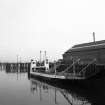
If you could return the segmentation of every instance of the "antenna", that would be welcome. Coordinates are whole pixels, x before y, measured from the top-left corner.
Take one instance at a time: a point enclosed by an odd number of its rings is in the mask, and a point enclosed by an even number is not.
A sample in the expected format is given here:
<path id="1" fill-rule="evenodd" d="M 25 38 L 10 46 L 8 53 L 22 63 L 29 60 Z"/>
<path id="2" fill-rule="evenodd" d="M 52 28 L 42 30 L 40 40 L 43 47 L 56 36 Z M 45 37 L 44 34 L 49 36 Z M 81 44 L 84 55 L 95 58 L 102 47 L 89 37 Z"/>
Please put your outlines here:
<path id="1" fill-rule="evenodd" d="M 45 61 L 46 59 L 46 50 L 45 52 Z"/>
<path id="2" fill-rule="evenodd" d="M 40 52 L 40 64 L 41 62 L 41 50 Z"/>

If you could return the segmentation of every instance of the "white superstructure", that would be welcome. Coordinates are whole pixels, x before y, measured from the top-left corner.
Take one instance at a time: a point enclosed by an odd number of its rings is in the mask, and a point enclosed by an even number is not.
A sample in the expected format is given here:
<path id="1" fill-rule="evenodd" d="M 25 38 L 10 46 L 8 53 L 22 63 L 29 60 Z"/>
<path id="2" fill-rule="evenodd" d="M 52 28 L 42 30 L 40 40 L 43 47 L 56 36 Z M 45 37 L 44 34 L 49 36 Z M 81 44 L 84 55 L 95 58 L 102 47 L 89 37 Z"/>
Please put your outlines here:
<path id="1" fill-rule="evenodd" d="M 32 59 L 31 62 L 31 70 L 29 71 L 34 72 L 41 72 L 41 71 L 45 72 L 49 72 L 49 61 L 47 57 L 46 56 L 46 51 L 45 53 L 45 57 L 43 61 L 39 61 Z M 41 56 L 41 55 L 40 54 L 40 56 Z M 40 59 L 41 59 L 41 58 L 40 57 Z"/>

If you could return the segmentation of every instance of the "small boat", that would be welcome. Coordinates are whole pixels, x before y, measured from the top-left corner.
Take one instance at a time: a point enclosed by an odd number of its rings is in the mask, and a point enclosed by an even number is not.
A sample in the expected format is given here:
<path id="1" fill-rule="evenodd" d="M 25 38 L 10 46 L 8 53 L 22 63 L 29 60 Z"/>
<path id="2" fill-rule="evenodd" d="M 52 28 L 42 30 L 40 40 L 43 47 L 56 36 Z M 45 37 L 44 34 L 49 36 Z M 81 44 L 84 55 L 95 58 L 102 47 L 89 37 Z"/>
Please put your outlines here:
<path id="1" fill-rule="evenodd" d="M 86 78 L 84 76 L 80 76 L 82 75 L 74 72 L 72 73 L 68 73 L 64 72 L 68 70 L 67 69 L 71 68 L 69 67 L 67 67 L 66 70 L 65 70 L 62 72 L 57 72 L 56 70 L 57 66 L 55 61 L 54 63 L 53 72 L 51 72 L 51 70 L 49 66 L 49 61 L 46 57 L 45 60 L 42 62 L 40 62 L 36 60 L 32 59 L 31 61 L 30 72 L 30 76 L 41 78 L 48 80 L 58 81 L 59 80 L 63 81 L 74 80 L 83 80 Z"/>
<path id="2" fill-rule="evenodd" d="M 57 66 L 56 68 L 56 62 L 54 62 L 53 72 L 51 72 L 51 70 L 49 66 L 49 61 L 47 57 L 46 56 L 46 51 L 45 53 L 45 58 L 41 63 L 41 60 L 39 61 L 32 59 L 31 61 L 30 72 L 30 76 L 38 77 L 39 78 L 43 78 L 47 80 L 55 80 L 53 81 L 59 80 L 63 80 L 78 79 L 82 79 L 84 78 L 79 78 L 81 77 L 75 75 L 75 76 L 72 74 L 60 72 L 57 72 L 56 70 Z"/>
<path id="3" fill-rule="evenodd" d="M 49 79 L 65 79 L 67 78 L 63 75 L 60 75 L 56 73 L 56 69 L 55 72 L 51 73 L 53 72 L 50 72 L 49 63 L 48 59 L 45 59 L 44 64 L 45 65 L 39 66 L 41 65 L 37 66 L 37 61 L 35 60 L 31 60 L 31 64 L 30 75 L 32 75 L 36 77 L 39 77 Z"/>

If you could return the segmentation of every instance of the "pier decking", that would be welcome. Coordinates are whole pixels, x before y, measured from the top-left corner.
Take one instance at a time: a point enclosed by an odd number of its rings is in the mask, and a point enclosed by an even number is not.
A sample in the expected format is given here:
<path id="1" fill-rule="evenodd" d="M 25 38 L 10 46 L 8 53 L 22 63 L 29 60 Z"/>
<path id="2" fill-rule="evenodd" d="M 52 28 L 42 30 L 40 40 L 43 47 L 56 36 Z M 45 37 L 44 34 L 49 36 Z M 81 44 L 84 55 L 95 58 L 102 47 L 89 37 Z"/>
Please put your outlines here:
<path id="1" fill-rule="evenodd" d="M 3 67 L 6 71 L 7 72 L 28 72 L 28 71 L 30 68 L 30 63 L 29 62 L 23 63 L 18 63 L 20 62 L 16 63 L 0 63 L 1 67 L 3 66 Z"/>

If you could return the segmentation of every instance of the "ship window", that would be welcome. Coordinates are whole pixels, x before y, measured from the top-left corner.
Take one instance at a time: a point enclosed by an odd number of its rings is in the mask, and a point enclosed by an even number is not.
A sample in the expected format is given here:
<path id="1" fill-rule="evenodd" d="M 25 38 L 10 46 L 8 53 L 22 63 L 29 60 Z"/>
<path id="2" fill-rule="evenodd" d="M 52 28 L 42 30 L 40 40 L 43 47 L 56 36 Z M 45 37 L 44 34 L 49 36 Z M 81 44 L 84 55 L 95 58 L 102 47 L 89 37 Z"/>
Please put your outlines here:
<path id="1" fill-rule="evenodd" d="M 35 68 L 32 68 L 33 73 L 35 70 Z"/>
<path id="2" fill-rule="evenodd" d="M 32 63 L 35 64 L 35 62 Z"/>
<path id="3" fill-rule="evenodd" d="M 46 64 L 48 64 L 48 59 L 46 59 Z"/>

